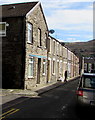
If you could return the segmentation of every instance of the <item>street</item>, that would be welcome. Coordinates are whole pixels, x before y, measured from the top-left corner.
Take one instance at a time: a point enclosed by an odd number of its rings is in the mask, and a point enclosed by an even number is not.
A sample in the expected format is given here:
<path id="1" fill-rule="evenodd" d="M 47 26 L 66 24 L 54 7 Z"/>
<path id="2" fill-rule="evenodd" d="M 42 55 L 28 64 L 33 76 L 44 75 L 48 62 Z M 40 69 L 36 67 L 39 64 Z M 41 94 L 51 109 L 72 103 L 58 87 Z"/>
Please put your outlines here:
<path id="1" fill-rule="evenodd" d="M 80 120 L 88 118 L 93 119 L 93 117 L 95 113 L 94 109 L 88 108 L 82 108 L 77 107 L 76 97 L 75 93 L 77 86 L 78 82 L 78 78 L 77 80 L 75 80 L 65 83 L 61 86 L 47 92 L 36 97 L 23 97 L 22 102 L 20 102 L 17 104 L 13 106 L 6 108 L 6 109 L 4 108 L 2 115 L 2 119 L 6 120 L 10 120 L 12 117 L 12 120 L 17 120 L 19 118 L 21 120 L 21 118 L 27 120 L 29 118 L 61 118 L 65 120 L 69 119 L 72 120 Z M 23 101 L 23 99 L 24 99 L 26 100 Z"/>

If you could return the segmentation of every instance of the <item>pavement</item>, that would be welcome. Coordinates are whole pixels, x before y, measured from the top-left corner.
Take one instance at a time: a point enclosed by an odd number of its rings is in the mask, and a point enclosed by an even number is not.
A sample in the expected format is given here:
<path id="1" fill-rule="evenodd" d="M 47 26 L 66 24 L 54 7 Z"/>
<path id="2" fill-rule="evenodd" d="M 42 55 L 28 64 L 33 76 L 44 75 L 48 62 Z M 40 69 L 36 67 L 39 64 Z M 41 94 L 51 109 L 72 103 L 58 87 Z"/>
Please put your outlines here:
<path id="1" fill-rule="evenodd" d="M 57 87 L 63 84 L 62 82 L 57 82 L 55 83 L 49 83 L 45 85 L 38 85 L 37 87 L 30 89 L 32 90 L 28 90 L 14 89 L 0 89 L 0 105 L 2 105 L 13 100 L 24 96 L 27 97 L 34 97 L 38 96 L 43 93 L 55 88 L 56 87 Z"/>
<path id="2" fill-rule="evenodd" d="M 18 98 L 18 99 L 22 97 L 36 97 L 43 93 L 44 93 L 50 90 L 60 86 L 66 83 L 64 82 L 58 81 L 54 83 L 49 83 L 42 85 L 37 85 L 37 87 L 30 89 L 32 90 L 28 90 L 14 89 L 0 89 L 0 106 L 2 106 L 4 104 L 9 102 Z M 77 78 L 72 78 L 74 79 L 68 80 L 71 81 L 75 79 Z"/>

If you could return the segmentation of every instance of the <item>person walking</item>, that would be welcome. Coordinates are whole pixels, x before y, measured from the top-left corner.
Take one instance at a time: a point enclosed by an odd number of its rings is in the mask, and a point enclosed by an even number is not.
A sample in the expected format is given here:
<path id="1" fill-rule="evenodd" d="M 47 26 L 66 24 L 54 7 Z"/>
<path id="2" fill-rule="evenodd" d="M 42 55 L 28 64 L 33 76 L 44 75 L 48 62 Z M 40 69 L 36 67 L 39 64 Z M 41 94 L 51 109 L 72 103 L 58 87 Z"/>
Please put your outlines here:
<path id="1" fill-rule="evenodd" d="M 67 82 L 67 70 L 66 70 L 64 75 L 65 77 L 64 82 Z"/>

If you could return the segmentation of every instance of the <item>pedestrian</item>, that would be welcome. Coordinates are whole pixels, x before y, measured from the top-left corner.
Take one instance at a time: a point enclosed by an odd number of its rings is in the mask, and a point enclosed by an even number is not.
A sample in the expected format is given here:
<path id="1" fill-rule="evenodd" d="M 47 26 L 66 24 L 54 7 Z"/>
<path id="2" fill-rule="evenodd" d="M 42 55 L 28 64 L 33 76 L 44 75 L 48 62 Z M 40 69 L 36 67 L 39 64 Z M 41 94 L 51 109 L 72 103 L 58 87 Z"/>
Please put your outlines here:
<path id="1" fill-rule="evenodd" d="M 67 82 L 67 70 L 66 70 L 64 75 L 65 77 L 64 82 Z"/>

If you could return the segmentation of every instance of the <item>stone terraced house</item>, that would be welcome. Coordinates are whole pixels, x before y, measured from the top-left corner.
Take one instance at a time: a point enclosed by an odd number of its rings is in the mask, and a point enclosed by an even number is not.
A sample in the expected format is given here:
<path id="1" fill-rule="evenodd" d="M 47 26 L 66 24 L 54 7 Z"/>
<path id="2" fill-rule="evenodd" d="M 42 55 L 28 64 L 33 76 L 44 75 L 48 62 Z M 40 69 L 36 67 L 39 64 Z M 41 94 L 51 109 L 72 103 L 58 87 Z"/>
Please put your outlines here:
<path id="1" fill-rule="evenodd" d="M 1 8 L 2 6 L 2 16 L 0 16 L 1 19 L 2 17 L 2 22 L 1 20 L 0 25 L 2 25 L 2 30 L 3 32 L 4 27 L 6 31 L 2 33 L 2 67 L 2 88 L 11 89 L 11 88 L 15 89 L 21 89 L 19 88 L 26 89 L 30 89 L 33 87 L 46 84 L 56 82 L 58 79 L 63 78 L 64 80 L 64 74 L 66 70 L 67 70 L 69 74 L 68 78 L 72 78 L 78 76 L 79 74 L 79 66 L 78 58 L 69 50 L 65 47 L 57 40 L 49 35 L 49 32 L 45 17 L 40 2 L 27 2 L 25 3 L 12 4 L 4 5 L 0 6 Z M 1 31 L 0 34 L 1 36 Z"/>
<path id="2" fill-rule="evenodd" d="M 2 39 L 2 51 L 3 67 L 3 71 L 2 69 L 3 74 L 2 76 L 3 88 L 23 88 L 30 89 L 37 84 L 44 83 L 47 81 L 47 53 L 46 44 L 48 33 L 48 28 L 46 22 L 40 2 L 29 2 L 27 3 L 12 4 L 6 5 L 2 5 L 2 22 L 4 22 L 9 25 L 6 28 L 6 36 L 3 36 Z"/>
<path id="3" fill-rule="evenodd" d="M 49 35 L 48 42 L 48 47 L 47 45 L 48 53 L 48 64 L 47 68 L 48 68 L 47 72 L 48 76 L 48 82 L 54 82 L 60 79 L 61 77 L 64 81 L 64 77 L 65 71 L 68 71 L 68 79 L 73 78 L 79 75 L 79 58 L 71 51 L 67 48 L 62 45 L 59 41 L 54 38 L 50 36 Z"/>
<path id="4" fill-rule="evenodd" d="M 48 78 L 49 82 L 51 82 L 56 81 L 60 79 L 60 77 L 64 78 L 64 72 L 66 71 L 67 67 L 66 68 L 67 64 L 67 57 L 65 53 L 67 53 L 67 50 L 64 46 L 62 46 L 60 42 L 54 38 L 50 36 L 49 35 L 48 43 L 48 47 L 49 45 L 48 50 Z M 64 62 L 64 60 L 66 62 L 66 66 Z M 66 50 L 66 51 L 64 50 L 65 48 Z"/>

